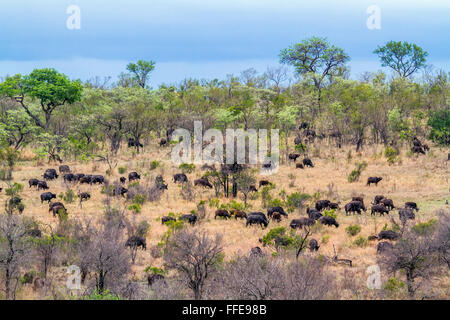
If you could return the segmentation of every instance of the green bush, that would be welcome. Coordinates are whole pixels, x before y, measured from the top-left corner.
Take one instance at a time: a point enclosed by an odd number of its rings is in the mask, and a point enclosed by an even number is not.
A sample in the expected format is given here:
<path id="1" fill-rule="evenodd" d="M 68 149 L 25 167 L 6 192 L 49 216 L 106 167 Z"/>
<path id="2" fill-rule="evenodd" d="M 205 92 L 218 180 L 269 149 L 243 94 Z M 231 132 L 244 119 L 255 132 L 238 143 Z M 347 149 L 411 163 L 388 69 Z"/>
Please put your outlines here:
<path id="1" fill-rule="evenodd" d="M 126 173 L 127 171 L 127 167 L 118 167 L 118 170 L 119 174 L 123 174 L 122 175 Z"/>
<path id="2" fill-rule="evenodd" d="M 95 292 L 91 294 L 84 297 L 85 298 L 79 298 L 82 300 L 120 300 L 120 296 L 114 294 L 109 292 L 109 290 L 105 290 L 105 291 L 101 293 L 96 290 Z"/>
<path id="3" fill-rule="evenodd" d="M 134 203 L 132 204 L 127 208 L 131 211 L 136 214 L 137 214 L 141 213 L 142 209 L 141 205 L 138 204 L 138 203 Z"/>
<path id="4" fill-rule="evenodd" d="M 325 244 L 329 242 L 330 236 L 331 235 L 323 235 L 322 238 L 322 243 Z"/>
<path id="5" fill-rule="evenodd" d="M 188 173 L 192 173 L 195 169 L 196 168 L 195 164 L 192 164 L 184 163 L 180 165 L 179 168 L 179 169 L 183 171 L 181 172 Z"/>
<path id="6" fill-rule="evenodd" d="M 75 201 L 73 200 L 77 198 L 77 197 L 73 190 L 72 189 L 68 189 L 63 197 L 64 201 L 67 203 L 72 203 Z"/>
<path id="7" fill-rule="evenodd" d="M 391 165 L 395 163 L 398 157 L 398 153 L 396 149 L 390 146 L 387 146 L 384 153 L 386 158 L 387 158 L 387 162 Z"/>
<path id="8" fill-rule="evenodd" d="M 405 282 L 402 281 L 394 277 L 390 277 L 384 286 L 384 290 L 388 291 L 391 294 L 398 292 L 400 290 L 404 289 L 406 286 Z"/>
<path id="9" fill-rule="evenodd" d="M 431 113 L 429 119 L 428 124 L 431 128 L 429 138 L 434 142 L 442 145 L 446 145 L 446 146 L 450 145 L 450 109 L 445 109 L 439 110 Z"/>
<path id="10" fill-rule="evenodd" d="M 345 229 L 347 234 L 351 235 L 349 236 L 354 236 L 358 234 L 359 232 L 360 234 L 361 228 L 359 225 L 355 224 L 356 225 L 351 225 L 349 226 Z"/>
<path id="11" fill-rule="evenodd" d="M 437 221 L 434 219 L 432 219 L 427 222 L 422 223 L 418 223 L 412 227 L 413 232 L 414 232 L 419 235 L 425 236 L 426 235 L 432 234 L 437 226 Z"/>
<path id="12" fill-rule="evenodd" d="M 292 212 L 296 209 L 300 209 L 304 207 L 306 201 L 307 201 L 312 197 L 308 194 L 296 192 L 289 195 L 286 203 L 288 207 L 288 212 Z"/>
<path id="13" fill-rule="evenodd" d="M 151 161 L 150 166 L 150 170 L 153 170 L 159 167 L 162 164 L 158 161 L 156 160 L 152 160 L 154 161 Z"/>
<path id="14" fill-rule="evenodd" d="M 324 210 L 322 214 L 323 216 L 327 216 L 331 217 L 335 219 L 337 219 L 337 214 L 335 213 L 335 209 L 331 209 L 329 210 Z"/>
<path id="15" fill-rule="evenodd" d="M 361 236 L 359 237 L 355 240 L 354 240 L 353 244 L 356 246 L 361 247 L 366 247 L 368 243 L 368 241 L 365 237 Z"/>
<path id="16" fill-rule="evenodd" d="M 364 161 L 360 163 L 356 163 L 356 168 L 352 171 L 348 177 L 348 180 L 350 183 L 358 181 L 362 172 L 367 166 L 368 165 L 367 162 Z"/>
<path id="17" fill-rule="evenodd" d="M 146 199 L 146 197 L 144 195 L 140 194 L 136 194 L 133 198 L 133 202 L 134 204 L 143 205 L 145 203 Z"/>
<path id="18" fill-rule="evenodd" d="M 283 201 L 277 198 L 273 198 L 268 201 L 268 207 L 283 207 L 284 203 Z"/>

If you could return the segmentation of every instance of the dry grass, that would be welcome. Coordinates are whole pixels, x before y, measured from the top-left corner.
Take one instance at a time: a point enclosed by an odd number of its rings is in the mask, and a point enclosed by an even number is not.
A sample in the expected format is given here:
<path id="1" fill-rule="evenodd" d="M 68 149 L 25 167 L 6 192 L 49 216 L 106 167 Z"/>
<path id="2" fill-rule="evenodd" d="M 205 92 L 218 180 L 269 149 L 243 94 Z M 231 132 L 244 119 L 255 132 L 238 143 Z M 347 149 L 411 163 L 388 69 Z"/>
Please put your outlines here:
<path id="1" fill-rule="evenodd" d="M 294 164 L 282 165 L 278 173 L 267 178 L 277 186 L 271 193 L 276 197 L 283 188 L 288 194 L 298 191 L 312 194 L 320 190 L 323 199 L 328 198 L 341 203 L 341 207 L 355 195 L 363 195 L 368 208 L 375 195 L 381 194 L 393 199 L 395 206 L 402 206 L 405 201 L 416 201 L 420 209 L 416 221 L 426 221 L 433 217 L 436 209 L 449 207 L 445 203 L 449 194 L 447 150 L 432 149 L 432 153 L 425 156 L 408 158 L 403 151 L 401 165 L 389 166 L 382 154 L 383 146 L 371 146 L 358 155 L 353 152 L 352 159 L 349 163 L 347 157 L 350 148 L 337 149 L 322 145 L 316 145 L 321 150 L 319 157 L 312 158 L 316 168 L 296 169 Z M 207 200 L 214 196 L 214 191 L 196 188 L 196 202 L 189 202 L 182 199 L 180 193 L 180 186 L 173 183 L 172 175 L 180 170 L 170 162 L 170 149 L 153 147 L 132 159 L 130 150 L 124 149 L 120 151 L 118 167 L 123 166 L 128 168 L 128 172 L 137 171 L 147 180 L 153 181 L 157 174 L 163 174 L 169 188 L 158 203 L 145 203 L 138 218 L 147 220 L 151 226 L 147 241 L 148 248 L 159 242 L 167 228 L 160 223 L 159 218 L 171 212 L 180 213 L 189 213 L 201 199 Z M 353 260 L 354 266 L 353 270 L 361 281 L 365 281 L 365 269 L 376 262 L 376 241 L 363 248 L 353 245 L 354 239 L 361 235 L 365 237 L 380 231 L 386 223 L 390 226 L 389 217 L 371 218 L 369 211 L 360 216 L 346 216 L 344 211 L 338 211 L 339 228 L 321 226 L 313 235 L 321 245 L 319 253 L 332 256 L 334 244 L 340 257 Z M 258 241 L 267 231 L 257 227 L 246 228 L 244 220 L 233 221 L 214 220 L 214 209 L 207 207 L 209 216 L 199 227 L 212 233 L 219 232 L 224 234 L 226 257 L 231 257 L 235 253 L 246 253 L 253 247 L 260 245 Z M 38 164 L 31 160 L 30 152 L 25 151 L 22 158 L 27 160 L 17 164 L 13 180 L 24 184 L 23 196 L 26 207 L 24 214 L 53 225 L 56 221 L 48 211 L 48 205 L 39 203 L 40 192 L 28 188 L 28 179 L 40 177 L 46 169 L 58 165 Z M 75 193 L 87 191 L 92 194 L 92 199 L 84 203 L 81 209 L 76 201 L 66 206 L 71 217 L 96 216 L 102 214 L 105 195 L 101 194 L 99 186 L 65 185 L 60 177 L 58 180 L 49 182 L 50 191 L 59 194 L 71 187 Z M 138 278 L 143 277 L 145 266 L 161 266 L 162 261 L 151 257 L 150 250 L 139 253 L 133 270 Z M 67 163 L 75 173 L 89 173 L 105 174 L 108 165 L 97 162 L 84 163 Z M 362 174 L 359 182 L 351 183 L 347 181 L 348 174 L 353 170 L 355 161 L 367 161 L 368 167 Z M 359 235 L 352 237 L 346 234 L 345 227 L 357 223 L 363 228 Z M 367 187 L 365 183 L 368 176 L 381 176 L 385 179 L 376 186 Z M 294 212 L 290 217 L 278 224 L 273 222 L 268 226 L 282 225 L 288 228 L 290 219 L 299 217 L 298 212 Z M 252 210 L 262 211 L 261 200 L 249 200 Z M 187 175 L 191 181 L 204 173 L 198 167 L 195 172 Z M 151 160 L 160 160 L 163 166 L 150 171 Z M 123 200 L 114 200 L 114 205 L 125 208 L 129 205 Z M 120 179 L 116 169 L 112 176 L 108 177 L 111 182 Z M 296 177 L 293 188 L 289 186 L 291 173 Z M 334 184 L 333 195 L 327 196 L 330 184 Z M 321 242 L 324 235 L 329 237 L 327 244 Z M 3 203 L 6 196 L 2 193 L 0 199 Z M 336 271 L 341 271 L 345 267 L 337 266 Z M 390 215 L 398 216 L 396 210 Z M 449 283 L 447 278 L 444 283 Z"/>

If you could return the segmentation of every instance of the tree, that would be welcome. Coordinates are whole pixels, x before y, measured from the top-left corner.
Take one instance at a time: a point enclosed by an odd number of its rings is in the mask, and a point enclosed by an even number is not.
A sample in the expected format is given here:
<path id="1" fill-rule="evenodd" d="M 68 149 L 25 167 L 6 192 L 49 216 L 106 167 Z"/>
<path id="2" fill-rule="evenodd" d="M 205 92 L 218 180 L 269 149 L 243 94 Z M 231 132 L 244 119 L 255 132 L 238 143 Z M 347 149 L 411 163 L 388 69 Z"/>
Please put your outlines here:
<path id="1" fill-rule="evenodd" d="M 207 236 L 206 232 L 198 232 L 198 230 L 182 230 L 173 234 L 169 239 L 166 244 L 163 257 L 166 268 L 177 270 L 182 278 L 186 281 L 187 285 L 192 291 L 196 300 L 203 299 L 205 285 L 211 274 L 216 268 L 223 257 L 222 237 L 217 234 L 212 238 Z"/>
<path id="2" fill-rule="evenodd" d="M 406 78 L 410 76 L 420 69 L 424 67 L 428 53 L 418 46 L 418 45 L 406 42 L 397 41 L 390 41 L 383 46 L 380 46 L 373 52 L 378 55 L 381 61 L 383 67 L 390 67 L 402 78 Z"/>
<path id="3" fill-rule="evenodd" d="M 294 66 L 299 75 L 312 77 L 311 78 L 318 94 L 318 108 L 320 113 L 321 95 L 324 84 L 324 80 L 329 79 L 341 72 L 347 61 L 350 59 L 343 49 L 337 47 L 329 44 L 325 38 L 312 37 L 281 51 L 280 56 L 280 63 Z"/>
<path id="4" fill-rule="evenodd" d="M 247 205 L 247 201 L 248 195 L 252 190 L 256 182 L 256 179 L 254 175 L 250 172 L 246 171 L 241 171 L 237 177 L 235 183 L 236 181 L 238 191 L 242 192 L 242 193 L 244 197 L 244 204 Z"/>
<path id="5" fill-rule="evenodd" d="M 4 82 L 0 84 L 0 94 L 11 98 L 18 102 L 26 112 L 33 120 L 37 126 L 42 128 L 46 131 L 48 131 L 50 124 L 52 114 L 57 108 L 66 104 L 71 104 L 81 99 L 83 87 L 80 81 L 70 81 L 67 76 L 58 72 L 54 69 L 36 69 L 28 75 L 24 76 L 18 74 L 12 77 L 8 77 Z M 36 100 L 39 104 L 40 108 L 43 113 L 43 118 L 37 113 L 31 104 L 29 104 L 27 99 Z"/>
<path id="6" fill-rule="evenodd" d="M 155 62 L 153 61 L 138 60 L 137 63 L 129 63 L 127 66 L 127 70 L 133 74 L 136 81 L 139 86 L 143 88 L 146 88 L 146 84 L 148 80 L 150 74 L 155 68 Z"/>

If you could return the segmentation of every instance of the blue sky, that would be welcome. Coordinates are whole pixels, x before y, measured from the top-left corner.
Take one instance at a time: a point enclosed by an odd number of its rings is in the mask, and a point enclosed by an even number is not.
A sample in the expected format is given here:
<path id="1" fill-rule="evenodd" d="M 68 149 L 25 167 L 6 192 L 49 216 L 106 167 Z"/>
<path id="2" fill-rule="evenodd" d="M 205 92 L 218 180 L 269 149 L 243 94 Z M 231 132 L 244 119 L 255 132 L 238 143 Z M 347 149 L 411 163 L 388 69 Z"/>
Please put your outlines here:
<path id="1" fill-rule="evenodd" d="M 100 0 L 0 0 L 0 75 L 29 72 L 35 68 L 53 67 L 73 78 L 87 79 L 94 76 L 116 76 L 125 69 L 127 62 L 143 59 L 156 61 L 156 70 L 152 76 L 151 85 L 155 86 L 163 82 L 170 83 L 179 81 L 186 77 L 207 78 L 222 78 L 231 73 L 238 75 L 242 70 L 251 67 L 263 72 L 267 66 L 277 66 L 280 50 L 307 37 L 316 36 L 327 37 L 330 42 L 345 49 L 352 59 L 350 63 L 353 78 L 364 71 L 381 69 L 377 58 L 372 52 L 378 46 L 390 40 L 402 40 L 416 43 L 429 52 L 428 63 L 448 71 L 450 63 L 450 0 L 423 1 L 415 0 L 319 0 L 315 1 L 285 0 Z M 66 26 L 67 15 L 66 10 L 69 5 L 78 5 L 81 10 L 81 30 L 69 30 Z M 371 5 L 378 5 L 381 10 L 381 30 L 370 30 L 365 26 L 368 15 L 365 10 Z"/>

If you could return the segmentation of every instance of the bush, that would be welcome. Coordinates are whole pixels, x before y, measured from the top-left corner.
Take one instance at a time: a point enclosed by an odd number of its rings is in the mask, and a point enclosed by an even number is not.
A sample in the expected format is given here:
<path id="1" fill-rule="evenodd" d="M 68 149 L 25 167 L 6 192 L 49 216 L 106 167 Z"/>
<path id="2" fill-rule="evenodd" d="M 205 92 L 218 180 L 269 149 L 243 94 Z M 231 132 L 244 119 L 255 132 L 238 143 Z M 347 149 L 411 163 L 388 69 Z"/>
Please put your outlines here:
<path id="1" fill-rule="evenodd" d="M 284 203 L 283 201 L 277 198 L 274 198 L 268 201 L 268 207 L 283 207 Z"/>
<path id="2" fill-rule="evenodd" d="M 335 209 L 332 209 L 328 210 L 324 210 L 322 214 L 324 215 L 322 216 L 327 216 L 331 217 L 335 219 L 337 219 L 337 214 L 335 213 Z"/>
<path id="3" fill-rule="evenodd" d="M 152 160 L 154 161 L 151 161 L 150 166 L 150 170 L 153 170 L 159 167 L 162 164 L 158 161 L 156 160 Z"/>
<path id="4" fill-rule="evenodd" d="M 362 247 L 366 247 L 368 243 L 368 241 L 365 237 L 361 236 L 357 238 L 353 243 L 355 246 Z"/>
<path id="5" fill-rule="evenodd" d="M 184 163 L 179 166 L 179 169 L 181 169 L 183 173 L 192 173 L 195 169 L 196 168 L 195 164 L 192 164 Z"/>
<path id="6" fill-rule="evenodd" d="M 397 159 L 398 155 L 398 153 L 396 149 L 392 147 L 388 146 L 387 146 L 384 153 L 386 158 L 387 158 L 387 162 L 391 165 L 395 163 Z"/>
<path id="7" fill-rule="evenodd" d="M 322 243 L 325 244 L 329 242 L 330 236 L 331 235 L 323 235 L 322 238 Z"/>
<path id="8" fill-rule="evenodd" d="M 80 299 L 83 300 L 120 300 L 120 296 L 114 294 L 109 292 L 109 290 L 105 290 L 105 291 L 101 293 L 96 290 L 96 291 L 91 294 L 86 296 L 83 298 Z"/>
<path id="9" fill-rule="evenodd" d="M 432 128 L 429 137 L 433 142 L 443 145 L 450 145 L 450 111 L 447 107 L 447 109 L 437 110 L 439 111 L 432 112 L 429 118 L 428 125 Z"/>
<path id="10" fill-rule="evenodd" d="M 413 232 L 414 232 L 419 235 L 425 236 L 426 235 L 432 234 L 435 230 L 437 226 L 437 221 L 434 219 L 432 219 L 427 222 L 422 223 L 418 223 L 412 227 Z"/>
<path id="11" fill-rule="evenodd" d="M 367 162 L 364 161 L 360 163 L 356 163 L 356 168 L 352 171 L 348 177 L 348 180 L 350 183 L 358 181 L 362 172 L 367 166 L 368 165 Z"/>
<path id="12" fill-rule="evenodd" d="M 143 195 L 141 194 L 137 194 L 136 195 L 135 194 L 133 198 L 133 202 L 134 204 L 143 205 L 145 203 L 146 199 L 147 198 Z"/>
<path id="13" fill-rule="evenodd" d="M 391 294 L 393 294 L 405 288 L 406 286 L 405 282 L 402 281 L 394 277 L 390 277 L 384 286 L 384 290 L 388 291 Z"/>
<path id="14" fill-rule="evenodd" d="M 356 225 L 351 225 L 349 226 L 345 229 L 347 234 L 351 235 L 349 236 L 354 236 L 358 234 L 361 230 L 361 227 L 359 225 L 355 224 Z"/>
<path id="15" fill-rule="evenodd" d="M 132 204 L 127 208 L 131 211 L 136 214 L 142 213 L 141 212 L 142 210 L 141 205 L 137 204 L 139 203 L 135 203 L 133 204 Z"/>
<path id="16" fill-rule="evenodd" d="M 127 172 L 127 167 L 118 167 L 118 170 L 119 174 L 123 175 L 124 174 Z"/>
<path id="17" fill-rule="evenodd" d="M 67 203 L 73 203 L 74 199 L 78 198 L 77 197 L 73 190 L 72 189 L 68 189 L 63 197 L 64 201 Z"/>
<path id="18" fill-rule="evenodd" d="M 288 212 L 292 212 L 296 209 L 300 210 L 300 209 L 304 207 L 306 201 L 310 199 L 312 197 L 308 194 L 296 192 L 289 195 L 286 203 L 288 207 Z"/>

